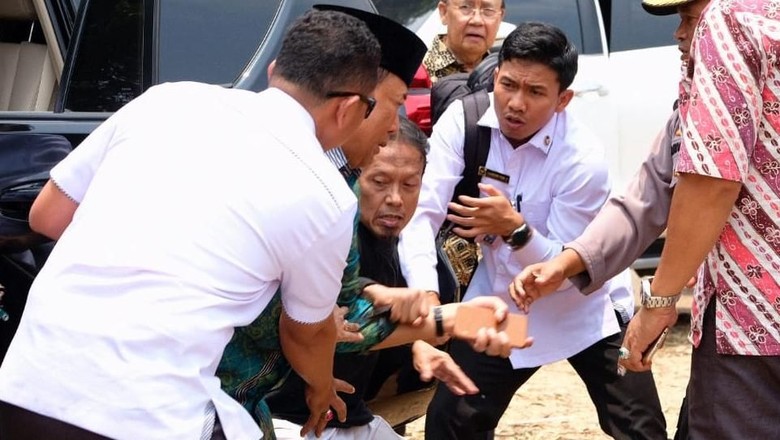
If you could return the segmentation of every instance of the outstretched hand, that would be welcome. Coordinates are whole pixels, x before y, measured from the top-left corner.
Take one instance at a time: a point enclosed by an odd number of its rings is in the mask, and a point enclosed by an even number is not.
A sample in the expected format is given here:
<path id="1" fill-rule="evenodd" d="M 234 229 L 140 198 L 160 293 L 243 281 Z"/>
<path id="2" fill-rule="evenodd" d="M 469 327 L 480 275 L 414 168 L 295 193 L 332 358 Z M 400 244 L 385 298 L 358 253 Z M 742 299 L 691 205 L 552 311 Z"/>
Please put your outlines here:
<path id="1" fill-rule="evenodd" d="M 508 357 L 511 353 L 512 348 L 526 348 L 532 345 L 533 339 L 529 337 L 519 347 L 513 347 L 509 337 L 505 331 L 498 331 L 492 327 L 483 327 L 478 330 L 474 339 L 471 343 L 472 349 L 478 352 L 483 352 L 488 355 L 495 356 Z M 508 317 L 508 306 L 504 300 L 495 296 L 479 296 L 465 302 L 456 305 L 483 307 L 488 308 L 494 311 L 496 322 L 500 324 Z"/>
<path id="2" fill-rule="evenodd" d="M 418 340 L 412 345 L 413 362 L 414 368 L 419 372 L 421 380 L 427 382 L 435 378 L 445 384 L 454 395 L 476 394 L 479 390 L 473 382 L 454 361 L 449 354 L 436 348 L 424 341 Z"/>
<path id="3" fill-rule="evenodd" d="M 585 265 L 579 254 L 571 248 L 566 248 L 558 255 L 548 261 L 530 265 L 524 268 L 513 280 L 509 286 L 509 294 L 518 307 L 527 313 L 531 304 L 540 298 L 560 289 L 562 284 L 570 277 L 585 271 Z"/>
<path id="4" fill-rule="evenodd" d="M 563 268 L 555 264 L 554 260 L 547 262 L 534 264 L 526 267 L 512 281 L 509 286 L 509 295 L 515 303 L 517 307 L 527 313 L 532 303 L 536 300 L 544 296 L 557 290 L 566 279 L 564 275 Z"/>

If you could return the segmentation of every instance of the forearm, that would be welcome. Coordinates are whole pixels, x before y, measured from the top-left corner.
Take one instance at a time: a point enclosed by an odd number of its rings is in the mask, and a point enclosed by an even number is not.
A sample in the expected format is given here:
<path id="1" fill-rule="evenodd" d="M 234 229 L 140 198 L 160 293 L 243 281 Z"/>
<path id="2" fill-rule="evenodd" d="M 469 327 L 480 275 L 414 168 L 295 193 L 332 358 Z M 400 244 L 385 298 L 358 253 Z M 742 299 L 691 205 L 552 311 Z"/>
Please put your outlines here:
<path id="1" fill-rule="evenodd" d="M 436 334 L 436 325 L 433 311 L 431 311 L 420 326 L 400 325 L 384 340 L 380 343 L 372 347 L 371 350 L 377 350 L 411 343 L 417 340 L 422 340 L 435 345 L 443 343 L 452 332 L 455 312 L 460 303 L 454 303 L 442 306 L 442 324 L 445 336 L 439 338 Z"/>
<path id="2" fill-rule="evenodd" d="M 712 249 L 721 234 L 736 200 L 742 185 L 738 182 L 692 174 L 680 174 L 672 201 L 665 246 L 651 288 L 654 294 L 665 296 L 679 293 L 693 276 L 706 256 Z"/>
<path id="3" fill-rule="evenodd" d="M 673 149 L 679 126 L 678 113 L 674 112 L 669 119 L 666 126 L 656 139 L 650 153 L 643 163 L 637 175 L 627 187 L 623 195 L 610 198 L 581 235 L 565 246 L 579 253 L 585 267 L 582 272 L 572 277 L 571 281 L 585 294 L 592 293 L 611 278 L 627 268 L 656 240 L 666 227 L 673 190 L 673 170 L 674 166 Z"/>
<path id="4" fill-rule="evenodd" d="M 291 366 L 312 389 L 321 389 L 332 386 L 333 357 L 335 350 L 336 331 L 333 317 L 329 316 L 324 320 L 318 323 L 306 324 L 294 321 L 283 311 L 279 322 L 280 341 L 283 353 Z"/>

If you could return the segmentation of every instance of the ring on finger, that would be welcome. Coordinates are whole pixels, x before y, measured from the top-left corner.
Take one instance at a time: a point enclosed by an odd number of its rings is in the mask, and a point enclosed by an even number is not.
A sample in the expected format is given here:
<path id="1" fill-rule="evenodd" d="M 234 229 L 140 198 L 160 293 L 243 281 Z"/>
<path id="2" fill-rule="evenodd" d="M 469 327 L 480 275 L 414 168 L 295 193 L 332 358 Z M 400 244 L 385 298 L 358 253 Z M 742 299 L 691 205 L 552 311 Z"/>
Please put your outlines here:
<path id="1" fill-rule="evenodd" d="M 629 359 L 630 355 L 630 351 L 626 348 L 621 346 L 619 349 L 619 359 L 626 360 L 624 359 Z"/>

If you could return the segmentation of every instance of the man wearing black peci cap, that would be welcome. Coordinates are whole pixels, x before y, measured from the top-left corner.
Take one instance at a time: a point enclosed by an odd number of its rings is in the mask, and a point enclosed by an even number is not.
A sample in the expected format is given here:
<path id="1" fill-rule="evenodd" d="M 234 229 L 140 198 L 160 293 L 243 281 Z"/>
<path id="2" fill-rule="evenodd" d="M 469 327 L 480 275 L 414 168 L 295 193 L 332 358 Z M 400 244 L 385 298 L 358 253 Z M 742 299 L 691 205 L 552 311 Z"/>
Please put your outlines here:
<path id="1" fill-rule="evenodd" d="M 341 147 L 327 152 L 328 157 L 351 186 L 355 185 L 361 167 L 368 163 L 379 148 L 388 143 L 391 134 L 398 130 L 398 109 L 404 103 L 408 87 L 425 52 L 425 45 L 416 35 L 401 25 L 382 16 L 359 10 L 335 6 L 319 5 L 316 9 L 342 12 L 363 20 L 381 44 L 381 56 L 378 83 L 369 99 L 375 103 L 370 114 Z M 225 352 L 217 371 L 225 391 L 241 403 L 259 425 L 268 439 L 275 436 L 265 395 L 271 390 L 275 390 L 283 383 L 300 383 L 297 375 L 284 381 L 289 368 L 285 359 L 281 357 L 274 333 L 281 308 L 279 291 L 265 313 L 249 326 L 237 329 Z M 430 293 L 414 289 L 391 289 L 358 278 L 359 258 L 356 238 L 353 242 L 342 279 L 342 285 L 337 305 L 348 310 L 345 318 L 352 332 L 341 329 L 342 340 L 356 342 L 349 344 L 338 344 L 337 351 L 354 353 L 365 351 L 387 337 L 397 327 L 425 320 L 431 306 L 438 304 L 438 299 Z M 301 403 L 299 424 L 303 425 L 309 417 L 303 385 L 293 393 L 279 398 L 275 402 L 290 403 L 291 399 Z M 340 394 L 348 403 L 348 416 L 359 416 L 353 405 L 363 403 L 358 395 Z M 389 306 L 391 310 L 389 314 L 375 313 L 374 303 L 378 306 Z M 374 416 L 361 413 L 359 423 L 367 423 Z M 328 426 L 338 422 L 324 412 L 322 422 L 329 421 Z M 499 350 L 496 345 L 490 345 L 488 351 Z M 343 325 L 343 319 L 337 318 L 337 325 Z M 353 369 L 358 364 L 348 364 Z M 300 264 L 315 264 L 305 261 Z M 359 215 L 355 218 L 356 228 Z"/>

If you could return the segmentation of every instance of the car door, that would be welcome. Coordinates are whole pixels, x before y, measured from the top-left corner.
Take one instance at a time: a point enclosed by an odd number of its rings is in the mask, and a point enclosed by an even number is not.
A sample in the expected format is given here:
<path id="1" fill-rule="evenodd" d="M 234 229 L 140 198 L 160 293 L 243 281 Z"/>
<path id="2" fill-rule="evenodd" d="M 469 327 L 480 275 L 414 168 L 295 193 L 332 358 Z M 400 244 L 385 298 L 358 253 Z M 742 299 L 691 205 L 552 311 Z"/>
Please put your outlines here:
<path id="1" fill-rule="evenodd" d="M 662 17 L 654 16 L 644 11 L 639 1 L 611 0 L 602 0 L 604 18 L 609 30 L 609 68 L 612 78 L 612 86 L 618 118 L 617 128 L 619 136 L 618 161 L 617 166 L 621 189 L 633 177 L 648 154 L 653 140 L 661 130 L 672 111 L 677 96 L 681 62 L 673 34 L 680 20 L 676 14 Z"/>
<path id="2" fill-rule="evenodd" d="M 90 130 L 98 124 L 88 116 L 82 116 L 73 124 L 72 117 L 52 112 L 61 80 L 63 61 L 73 28 L 74 4 L 68 0 L 22 0 L 0 2 L 0 121 L 0 293 L 0 362 L 19 323 L 29 287 L 51 248 L 51 242 L 28 230 L 27 217 L 31 203 L 48 177 L 48 170 L 71 151 L 73 146 L 84 138 L 82 132 Z"/>
<path id="3" fill-rule="evenodd" d="M 240 86 L 253 90 L 265 89 L 266 68 L 275 55 L 282 35 L 290 22 L 316 2 L 312 0 L 128 0 L 120 2 L 97 0 L 20 0 L 11 2 L 0 0 L 0 141 L 0 284 L 4 293 L 0 302 L 0 328 L 0 362 L 18 325 L 30 286 L 53 244 L 30 232 L 26 220 L 30 205 L 48 176 L 48 171 L 115 111 L 150 87 L 161 82 L 189 80 L 229 86 L 240 77 Z M 334 0 L 329 2 L 374 10 L 370 0 Z M 36 63 L 18 62 L 21 49 L 34 53 Z M 63 58 L 62 67 L 56 68 L 55 54 Z M 51 29 L 46 33 L 40 23 L 47 23 Z"/>

